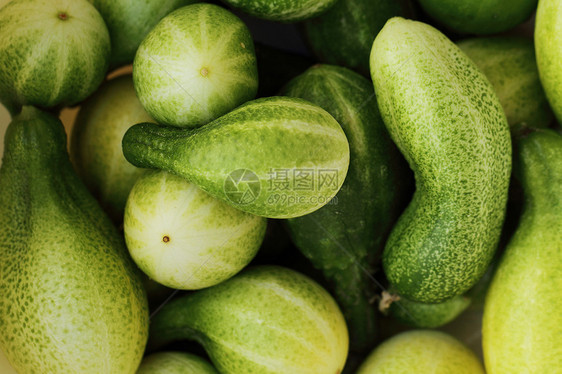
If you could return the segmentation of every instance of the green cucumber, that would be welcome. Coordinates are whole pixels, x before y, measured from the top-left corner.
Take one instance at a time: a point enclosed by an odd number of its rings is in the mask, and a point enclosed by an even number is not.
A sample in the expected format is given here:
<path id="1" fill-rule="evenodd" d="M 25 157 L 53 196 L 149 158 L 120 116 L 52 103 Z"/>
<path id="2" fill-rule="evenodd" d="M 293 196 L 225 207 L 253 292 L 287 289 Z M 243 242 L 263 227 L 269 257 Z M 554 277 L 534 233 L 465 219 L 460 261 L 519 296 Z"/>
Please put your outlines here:
<path id="1" fill-rule="evenodd" d="M 283 91 L 285 95 L 309 100 L 328 111 L 341 125 L 350 143 L 350 167 L 344 184 L 334 199 L 334 203 L 325 206 L 313 213 L 286 221 L 294 243 L 325 275 L 332 284 L 334 294 L 343 311 L 349 326 L 353 350 L 362 351 L 373 347 L 376 337 L 376 312 L 371 302 L 375 292 L 370 275 L 372 259 L 378 255 L 397 215 L 395 203 L 398 196 L 399 174 L 395 168 L 394 159 L 400 157 L 387 132 L 378 111 L 372 83 L 360 75 L 345 68 L 327 65 L 316 65 L 291 81 Z"/>
<path id="2" fill-rule="evenodd" d="M 536 16 L 535 43 L 537 62 L 541 81 L 549 101 L 560 124 L 562 124 L 562 3 L 558 0 L 540 0 Z"/>
<path id="3" fill-rule="evenodd" d="M 553 119 L 553 115 L 547 100 L 539 78 L 533 41 L 525 38 L 511 37 L 495 37 L 493 38 L 476 38 L 464 40 L 457 44 L 461 49 L 482 71 L 491 82 L 506 114 L 512 133 L 516 133 L 529 127 L 534 128 L 547 128 Z"/>
<path id="4" fill-rule="evenodd" d="M 336 303 L 328 293 L 312 280 L 292 270 L 273 266 L 263 266 L 249 269 L 221 284 L 177 299 L 164 306 L 151 322 L 149 346 L 158 347 L 173 340 L 188 339 L 197 341 L 204 347 L 218 371 L 224 374 L 285 374 L 340 373 L 346 360 L 348 348 L 348 335 L 344 319 Z"/>
<path id="5" fill-rule="evenodd" d="M 152 279 L 168 287 L 178 289 L 198 289 L 212 286 L 232 277 L 250 262 L 257 252 L 263 240 L 267 224 L 266 219 L 240 211 L 212 197 L 184 179 L 163 171 L 148 172 L 137 180 L 129 196 L 125 212 L 124 229 L 126 244 L 132 257 L 140 268 Z"/>
<path id="6" fill-rule="evenodd" d="M 63 125 L 55 117 L 31 107 L 24 107 L 21 113 L 14 118 L 6 133 L 4 158 L 0 173 L 0 258 L 0 347 L 19 373 L 135 373 L 141 361 L 148 333 L 148 313 L 147 302 L 138 271 L 128 255 L 122 239 L 115 228 L 73 170 L 66 149 L 66 138 Z"/>
<path id="7" fill-rule="evenodd" d="M 415 330 L 396 335 L 378 346 L 362 365 L 357 374 L 390 374 L 405 373 L 428 374 L 485 374 L 482 366 L 475 354 L 456 339 L 442 332 L 426 330 Z"/>
<path id="8" fill-rule="evenodd" d="M 122 153 L 121 142 L 124 134 L 129 127 L 140 122 L 153 120 L 146 112 L 136 96 L 131 75 L 126 75 L 111 80 L 103 84 L 95 94 L 82 104 L 75 121 L 72 132 L 70 152 L 73 163 L 80 176 L 93 195 L 97 198 L 101 205 L 116 223 L 121 224 L 128 195 L 135 182 L 144 171 L 127 162 Z"/>
<path id="9" fill-rule="evenodd" d="M 219 374 L 206 360 L 192 354 L 177 352 L 159 352 L 144 358 L 144 359 L 136 374 Z"/>
<path id="10" fill-rule="evenodd" d="M 457 32 L 484 35 L 497 33 L 509 30 L 528 19 L 537 7 L 537 0 L 419 0 L 422 7 L 430 16 L 439 22 Z"/>
<path id="11" fill-rule="evenodd" d="M 415 174 L 417 188 L 412 201 L 395 226 L 386 244 L 383 259 L 385 273 L 400 295 L 412 300 L 428 303 L 436 303 L 462 294 L 474 285 L 487 269 L 497 247 L 505 214 L 511 168 L 511 141 L 508 123 L 498 98 L 486 77 L 462 51 L 441 33 L 429 25 L 394 17 L 389 21 L 375 40 L 371 57 L 371 71 L 381 114 L 392 138 L 404 155 Z"/>
<path id="12" fill-rule="evenodd" d="M 388 19 L 397 16 L 405 15 L 405 7 L 395 0 L 339 0 L 334 6 L 322 15 L 303 22 L 303 32 L 313 52 L 320 61 L 331 64 L 340 65 L 356 70 L 368 76 L 369 71 L 369 57 L 373 41 Z"/>
<path id="13" fill-rule="evenodd" d="M 483 345 L 486 369 L 489 374 L 520 372 L 529 372 L 558 374 L 562 372 L 562 299 L 559 294 L 562 287 L 562 135 L 550 130 L 538 130 L 517 141 L 516 154 L 516 171 L 522 183 L 525 196 L 524 211 L 518 228 L 509 243 L 491 283 L 484 305 L 483 332 Z"/>
<path id="14" fill-rule="evenodd" d="M 335 4 L 337 0 L 221 0 L 229 5 L 253 16 L 273 21 L 288 22 L 295 22 L 310 18 L 317 16 L 328 9 Z"/>
<path id="15" fill-rule="evenodd" d="M 319 107 L 303 100 L 284 97 L 273 97 L 251 101 L 207 125 L 197 129 L 180 129 L 145 123 L 133 126 L 125 135 L 123 141 L 123 151 L 126 158 L 136 166 L 162 169 L 184 177 L 211 195 L 243 211 L 261 216 L 273 218 L 292 218 L 312 212 L 327 204 L 336 194 L 343 184 L 349 164 L 349 146 L 344 133 L 337 121 L 327 112 Z"/>
<path id="16" fill-rule="evenodd" d="M 258 86 L 258 76 L 253 41 L 250 32 L 242 20 L 224 8 L 211 4 L 201 3 L 180 8 L 163 18 L 148 34 L 139 47 L 133 63 L 133 76 L 136 92 L 141 102 L 149 114 L 159 123 L 181 127 L 197 127 L 203 125 L 228 112 L 247 101 L 255 97 Z"/>

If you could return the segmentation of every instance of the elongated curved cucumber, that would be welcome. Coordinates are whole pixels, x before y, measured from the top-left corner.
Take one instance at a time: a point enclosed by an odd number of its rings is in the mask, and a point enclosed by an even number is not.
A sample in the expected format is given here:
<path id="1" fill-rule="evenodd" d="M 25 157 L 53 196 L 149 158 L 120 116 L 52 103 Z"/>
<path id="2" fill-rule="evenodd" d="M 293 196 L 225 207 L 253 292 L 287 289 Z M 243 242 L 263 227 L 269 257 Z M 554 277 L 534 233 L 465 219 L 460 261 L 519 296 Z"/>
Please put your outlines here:
<path id="1" fill-rule="evenodd" d="M 346 360 L 348 348 L 348 335 L 344 319 L 336 303 L 326 291 L 310 279 L 292 270 L 273 266 L 262 266 L 249 269 L 221 284 L 175 300 L 168 304 L 152 319 L 149 345 L 157 347 L 173 340 L 192 339 L 202 344 L 219 372 L 225 374 L 279 374 L 340 373 Z"/>
<path id="2" fill-rule="evenodd" d="M 371 300 L 374 295 L 374 285 L 368 274 L 372 260 L 382 249 L 384 242 L 397 215 L 395 207 L 401 181 L 394 160 L 400 157 L 388 134 L 378 111 L 372 83 L 360 75 L 345 68 L 327 65 L 316 65 L 290 82 L 282 92 L 287 95 L 308 100 L 324 108 L 339 121 L 350 142 L 350 167 L 344 183 L 333 202 L 312 213 L 298 218 L 288 220 L 289 231 L 294 242 L 316 267 L 322 270 L 327 278 L 331 281 L 336 298 L 342 308 L 350 329 L 352 350 L 372 349 L 376 338 L 376 312 Z"/>
<path id="3" fill-rule="evenodd" d="M 548 99 L 554 111 L 559 123 L 562 123 L 562 2 L 555 0 L 540 0 L 536 17 L 535 40 L 536 55 L 540 78 Z"/>
<path id="4" fill-rule="evenodd" d="M 562 135 L 550 130 L 539 130 L 516 142 L 517 169 L 525 194 L 524 212 L 518 228 L 509 244 L 496 272 L 486 298 L 483 322 L 483 345 L 486 369 L 489 374 L 498 374 L 514 372 L 562 373 L 562 299 L 559 294 L 562 289 Z"/>
<path id="5" fill-rule="evenodd" d="M 441 332 L 426 330 L 414 330 L 394 336 L 377 347 L 360 368 L 357 374 L 388 374 L 405 373 L 428 374 L 485 374 L 481 364 L 473 352 L 453 337 Z"/>
<path id="6" fill-rule="evenodd" d="M 341 188 L 349 166 L 349 145 L 343 131 L 337 121 L 325 110 L 304 100 L 282 97 L 273 97 L 252 101 L 199 129 L 179 129 L 144 123 L 134 126 L 124 135 L 123 148 L 125 157 L 136 166 L 150 168 L 159 168 L 184 177 L 208 193 L 239 209 L 256 215 L 274 218 L 292 218 L 312 212 L 327 204 Z"/>
<path id="7" fill-rule="evenodd" d="M 429 25 L 400 18 L 394 18 L 388 22 L 374 42 L 371 58 L 371 72 L 382 117 L 393 139 L 414 171 L 417 189 L 410 204 L 393 229 L 384 251 L 383 262 L 385 273 L 400 295 L 419 302 L 436 303 L 464 293 L 483 275 L 495 252 L 504 219 L 511 165 L 511 139 L 506 117 L 491 84 L 467 56 L 441 33 Z"/>
<path id="8" fill-rule="evenodd" d="M 6 133 L 6 147 L 0 175 L 0 258 L 0 347 L 19 373 L 135 373 L 143 355 L 148 332 L 148 311 L 146 298 L 137 269 L 128 255 L 122 239 L 115 228 L 74 172 L 66 151 L 66 138 L 63 125 L 55 117 L 31 107 L 24 107 L 21 113 L 14 118 Z"/>
<path id="9" fill-rule="evenodd" d="M 124 224 L 125 240 L 130 253 L 137 264 L 149 277 L 168 287 L 179 289 L 198 289 L 213 286 L 233 276 L 249 263 L 258 251 L 264 236 L 267 223 L 266 219 L 240 211 L 212 197 L 184 179 L 163 171 L 149 172 L 138 179 L 133 188 L 127 202 Z"/>
<path id="10" fill-rule="evenodd" d="M 495 37 L 493 38 L 476 38 L 464 40 L 457 44 L 461 49 L 482 71 L 491 82 L 506 114 L 512 133 L 516 133 L 523 128 L 547 128 L 553 119 L 553 115 L 540 82 L 533 41 L 525 38 L 509 37 Z"/>
<path id="11" fill-rule="evenodd" d="M 226 3 L 247 13 L 256 17 L 274 21 L 289 22 L 295 22 L 310 18 L 317 16 L 331 7 L 337 0 L 222 0 Z"/>
<path id="12" fill-rule="evenodd" d="M 177 352 L 159 352 L 146 357 L 143 361 L 136 374 L 219 374 L 206 360 L 192 354 Z"/>

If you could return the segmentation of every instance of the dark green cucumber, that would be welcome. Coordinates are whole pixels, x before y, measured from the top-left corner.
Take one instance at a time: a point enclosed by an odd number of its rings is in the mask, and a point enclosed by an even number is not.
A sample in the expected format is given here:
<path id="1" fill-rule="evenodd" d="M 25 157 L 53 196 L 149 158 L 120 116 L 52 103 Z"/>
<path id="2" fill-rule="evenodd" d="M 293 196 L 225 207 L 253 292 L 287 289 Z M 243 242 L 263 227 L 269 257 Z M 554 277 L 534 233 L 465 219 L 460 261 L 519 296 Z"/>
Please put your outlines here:
<path id="1" fill-rule="evenodd" d="M 397 213 L 395 207 L 401 181 L 394 161 L 400 157 L 385 128 L 377 108 L 376 100 L 371 82 L 357 73 L 345 68 L 327 65 L 317 65 L 291 81 L 284 90 L 284 94 L 313 102 L 328 111 L 341 124 L 350 144 L 350 168 L 346 179 L 334 202 L 309 215 L 289 220 L 288 225 L 293 241 L 317 268 L 321 269 L 332 284 L 332 290 L 342 308 L 350 329 L 352 349 L 359 351 L 371 349 L 376 338 L 375 309 L 370 302 L 375 293 L 374 284 L 369 275 L 372 260 L 381 249 Z"/>

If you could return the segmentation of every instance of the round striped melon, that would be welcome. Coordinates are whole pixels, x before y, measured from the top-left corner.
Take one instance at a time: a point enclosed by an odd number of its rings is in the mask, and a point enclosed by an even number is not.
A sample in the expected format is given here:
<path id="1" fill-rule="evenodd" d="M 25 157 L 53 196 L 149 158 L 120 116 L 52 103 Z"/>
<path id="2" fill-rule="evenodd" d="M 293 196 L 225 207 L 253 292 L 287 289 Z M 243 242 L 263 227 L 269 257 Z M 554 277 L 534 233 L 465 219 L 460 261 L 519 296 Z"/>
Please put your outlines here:
<path id="1" fill-rule="evenodd" d="M 194 4 L 179 9 L 166 16 L 147 36 L 140 45 L 134 61 L 133 74 L 136 91 L 142 104 L 155 120 L 162 124 L 184 127 L 196 127 L 207 123 L 251 99 L 256 95 L 258 84 L 257 66 L 252 37 L 245 24 L 237 17 L 223 8 L 210 4 Z"/>
<path id="2" fill-rule="evenodd" d="M 107 69 L 110 50 L 110 41 L 108 31 L 100 14 L 87 0 L 13 0 L 0 9 L 0 100 L 13 112 L 17 112 L 20 105 L 33 105 L 41 107 L 50 107 L 76 104 L 83 100 L 93 92 L 103 80 Z"/>

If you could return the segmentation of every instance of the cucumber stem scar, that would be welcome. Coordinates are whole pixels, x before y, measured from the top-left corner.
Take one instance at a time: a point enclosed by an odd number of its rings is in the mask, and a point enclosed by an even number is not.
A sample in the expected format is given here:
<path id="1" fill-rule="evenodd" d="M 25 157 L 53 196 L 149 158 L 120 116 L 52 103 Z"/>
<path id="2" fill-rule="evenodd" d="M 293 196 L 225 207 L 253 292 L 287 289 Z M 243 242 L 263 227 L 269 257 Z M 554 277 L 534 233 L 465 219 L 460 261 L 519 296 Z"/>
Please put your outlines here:
<path id="1" fill-rule="evenodd" d="M 58 13 L 58 18 L 63 21 L 68 19 L 68 16 L 66 12 L 61 11 L 61 12 Z"/>
<path id="2" fill-rule="evenodd" d="M 208 76 L 209 72 L 207 68 L 203 68 L 200 70 L 200 74 L 204 77 Z"/>
<path id="3" fill-rule="evenodd" d="M 170 237 L 168 235 L 164 235 L 162 240 L 164 243 L 168 243 L 170 241 Z"/>

